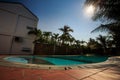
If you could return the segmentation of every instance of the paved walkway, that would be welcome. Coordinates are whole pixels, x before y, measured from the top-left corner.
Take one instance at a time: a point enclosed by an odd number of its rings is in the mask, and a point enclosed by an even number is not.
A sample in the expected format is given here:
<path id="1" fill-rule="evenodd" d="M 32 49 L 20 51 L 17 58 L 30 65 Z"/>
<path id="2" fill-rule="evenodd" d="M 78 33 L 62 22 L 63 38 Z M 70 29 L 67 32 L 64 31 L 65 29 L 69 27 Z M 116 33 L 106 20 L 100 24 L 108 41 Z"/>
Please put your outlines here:
<path id="1" fill-rule="evenodd" d="M 4 61 L 1 56 L 0 63 L 0 80 L 120 80 L 120 56 L 117 57 L 109 58 L 106 62 L 95 64 L 80 66 L 70 67 L 66 67 L 66 70 L 65 68 L 61 69 L 49 69 L 49 67 L 48 65 L 48 69 L 40 68 L 38 67 L 40 66 L 34 67 L 36 66 L 25 66 L 18 64 L 16 64 Z"/>
<path id="2" fill-rule="evenodd" d="M 37 69 L 33 69 L 23 68 L 7 67 L 0 66 L 0 80 L 120 80 L 120 66 L 110 67 L 95 69 L 77 69 L 61 70 L 53 70 Z"/>

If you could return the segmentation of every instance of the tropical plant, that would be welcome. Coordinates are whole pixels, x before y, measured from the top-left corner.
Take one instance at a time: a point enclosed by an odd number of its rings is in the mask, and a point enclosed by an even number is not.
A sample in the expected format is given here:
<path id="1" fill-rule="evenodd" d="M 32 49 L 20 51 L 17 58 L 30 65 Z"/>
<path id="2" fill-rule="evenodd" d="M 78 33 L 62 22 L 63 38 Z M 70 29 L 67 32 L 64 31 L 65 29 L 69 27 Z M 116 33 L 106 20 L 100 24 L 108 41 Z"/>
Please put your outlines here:
<path id="1" fill-rule="evenodd" d="M 99 27 L 92 31 L 92 32 L 99 31 L 109 31 L 109 33 L 112 33 L 114 41 L 115 44 L 118 49 L 120 49 L 120 0 L 86 0 L 85 5 L 91 5 L 95 6 L 95 13 L 93 17 L 93 20 L 100 20 L 105 21 L 104 23 L 106 24 L 101 24 Z M 105 23 L 106 22 L 108 23 Z"/>
<path id="2" fill-rule="evenodd" d="M 92 31 L 93 32 L 104 31 L 108 31 L 109 33 L 110 34 L 111 34 L 114 41 L 114 43 L 113 42 L 111 43 L 115 44 L 118 49 L 120 48 L 120 24 L 118 23 L 110 23 L 112 24 L 101 25 Z"/>
<path id="3" fill-rule="evenodd" d="M 56 45 L 58 43 L 59 39 L 59 34 L 57 33 L 53 33 L 51 39 L 51 43 L 55 44 Z"/>
<path id="4" fill-rule="evenodd" d="M 42 40 L 42 31 L 39 29 L 36 28 L 31 30 L 27 33 L 30 35 L 35 35 L 35 38 L 34 43 L 40 42 L 39 41 L 41 38 Z"/>
<path id="5" fill-rule="evenodd" d="M 95 39 L 90 38 L 87 44 L 87 46 L 91 49 L 100 49 L 102 46 L 98 43 L 99 42 Z"/>
<path id="6" fill-rule="evenodd" d="M 88 42 L 82 40 L 81 42 L 80 40 L 81 45 L 83 45 Z"/>
<path id="7" fill-rule="evenodd" d="M 49 43 L 51 38 L 52 32 L 48 32 L 44 31 L 43 33 L 43 37 L 45 41 L 45 43 Z"/>
<path id="8" fill-rule="evenodd" d="M 86 0 L 85 5 L 86 6 L 93 5 L 95 8 L 95 13 L 93 17 L 94 20 L 99 20 L 97 19 L 102 20 L 109 20 L 120 21 L 120 15 L 119 17 L 120 13 L 120 0 Z"/>
<path id="9" fill-rule="evenodd" d="M 56 52 L 56 45 L 58 45 L 59 34 L 53 33 L 51 37 L 51 45 L 52 43 L 54 45 L 53 50 L 54 55 Z"/>
<path id="10" fill-rule="evenodd" d="M 66 25 L 62 28 L 60 28 L 58 29 L 64 33 L 60 36 L 61 41 L 62 39 L 62 44 L 66 44 L 64 43 L 66 42 L 70 39 L 71 35 L 70 36 L 69 32 L 73 32 L 73 30 L 68 26 Z"/>
<path id="11" fill-rule="evenodd" d="M 76 48 L 80 48 L 81 44 L 81 41 L 79 40 L 75 40 Z"/>
<path id="12" fill-rule="evenodd" d="M 70 37 L 69 42 L 70 42 L 70 46 L 72 46 L 74 44 L 75 40 L 75 38 L 74 37 Z"/>
<path id="13" fill-rule="evenodd" d="M 105 36 L 99 35 L 97 38 L 98 41 L 101 46 L 102 46 L 104 53 L 106 53 L 107 45 L 108 41 L 107 43 L 107 37 Z"/>

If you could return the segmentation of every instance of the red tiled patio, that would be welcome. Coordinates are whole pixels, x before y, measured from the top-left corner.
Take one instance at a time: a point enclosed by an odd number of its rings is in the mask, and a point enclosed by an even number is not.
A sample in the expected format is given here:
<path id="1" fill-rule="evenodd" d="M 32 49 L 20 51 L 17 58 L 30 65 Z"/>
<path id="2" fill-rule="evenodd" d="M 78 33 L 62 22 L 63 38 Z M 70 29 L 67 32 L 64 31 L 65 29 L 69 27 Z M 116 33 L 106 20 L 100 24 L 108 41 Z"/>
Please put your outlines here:
<path id="1" fill-rule="evenodd" d="M 38 69 L 22 68 L 8 67 L 0 66 L 0 80 L 120 80 L 120 68 L 119 66 L 113 67 L 100 68 L 96 69 L 77 69 L 61 70 L 52 70 Z"/>

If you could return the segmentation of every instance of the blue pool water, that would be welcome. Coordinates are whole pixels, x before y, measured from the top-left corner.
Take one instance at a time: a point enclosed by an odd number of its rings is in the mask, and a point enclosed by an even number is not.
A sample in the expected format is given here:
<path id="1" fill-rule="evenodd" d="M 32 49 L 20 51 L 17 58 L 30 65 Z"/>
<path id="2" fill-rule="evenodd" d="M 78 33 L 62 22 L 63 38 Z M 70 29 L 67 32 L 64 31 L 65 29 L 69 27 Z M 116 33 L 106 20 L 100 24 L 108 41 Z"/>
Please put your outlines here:
<path id="1" fill-rule="evenodd" d="M 13 57 L 8 57 L 4 58 L 4 59 L 11 62 L 17 62 L 24 63 L 28 63 L 28 60 L 24 59 L 25 58 Z"/>
<path id="2" fill-rule="evenodd" d="M 40 58 L 44 60 L 45 60 L 49 62 L 49 61 L 55 65 L 74 65 L 81 64 L 85 64 L 86 62 L 77 61 L 64 59 L 56 58 L 44 57 L 45 58 Z"/>
<path id="3" fill-rule="evenodd" d="M 102 62 L 108 59 L 108 57 L 98 56 L 48 56 L 44 57 L 36 56 L 24 56 L 20 57 L 9 57 L 5 58 L 5 60 L 13 62 L 27 63 L 38 64 L 45 64 L 56 65 L 60 65 L 58 66 L 63 65 L 77 65 L 82 64 L 95 63 Z"/>

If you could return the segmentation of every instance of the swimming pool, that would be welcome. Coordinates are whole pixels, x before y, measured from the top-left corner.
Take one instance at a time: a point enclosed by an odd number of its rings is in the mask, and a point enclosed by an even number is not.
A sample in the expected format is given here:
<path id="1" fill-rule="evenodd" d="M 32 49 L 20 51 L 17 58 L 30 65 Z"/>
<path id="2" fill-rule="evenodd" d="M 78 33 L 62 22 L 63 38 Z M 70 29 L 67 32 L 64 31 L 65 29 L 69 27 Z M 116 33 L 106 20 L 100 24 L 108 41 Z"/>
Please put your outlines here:
<path id="1" fill-rule="evenodd" d="M 50 65 L 56 65 L 60 66 L 65 65 L 76 65 L 85 64 L 96 63 L 105 61 L 109 58 L 105 56 L 41 56 L 43 57 L 39 56 L 21 56 L 17 57 L 13 56 L 15 57 L 9 57 L 3 58 L 6 60 L 12 62 L 17 62 L 27 64 L 29 63 L 34 64 Z"/>

